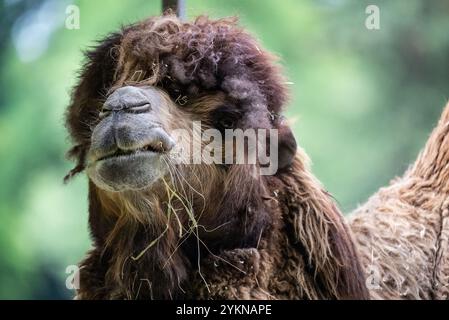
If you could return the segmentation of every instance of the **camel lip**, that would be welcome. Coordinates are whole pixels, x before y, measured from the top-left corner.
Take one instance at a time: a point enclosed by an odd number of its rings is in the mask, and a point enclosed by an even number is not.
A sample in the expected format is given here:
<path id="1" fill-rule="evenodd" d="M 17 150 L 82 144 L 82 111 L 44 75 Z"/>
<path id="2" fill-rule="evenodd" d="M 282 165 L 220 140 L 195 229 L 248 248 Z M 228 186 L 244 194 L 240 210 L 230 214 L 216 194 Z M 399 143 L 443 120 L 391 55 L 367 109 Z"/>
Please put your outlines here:
<path id="1" fill-rule="evenodd" d="M 113 162 L 115 161 L 120 162 L 129 160 L 130 161 L 142 156 L 150 158 L 154 158 L 156 156 L 160 155 L 160 152 L 154 151 L 147 149 L 142 148 L 140 149 L 132 150 L 128 150 L 124 152 L 116 152 L 112 154 L 102 157 L 95 161 L 97 163 Z"/>
<path id="2" fill-rule="evenodd" d="M 95 160 L 94 162 L 101 162 L 107 160 L 118 159 L 122 160 L 127 158 L 130 159 L 138 155 L 149 155 L 147 156 L 161 154 L 162 152 L 151 145 L 146 145 L 146 146 L 134 149 L 125 150 L 123 149 L 118 149 L 112 153 L 102 156 Z"/>
<path id="3" fill-rule="evenodd" d="M 137 190 L 151 186 L 156 181 L 164 174 L 166 169 L 164 166 L 163 155 L 158 152 L 136 150 L 129 154 L 123 154 L 106 157 L 102 160 L 96 161 L 87 166 L 87 173 L 90 179 L 101 189 L 113 192 L 132 190 Z"/>

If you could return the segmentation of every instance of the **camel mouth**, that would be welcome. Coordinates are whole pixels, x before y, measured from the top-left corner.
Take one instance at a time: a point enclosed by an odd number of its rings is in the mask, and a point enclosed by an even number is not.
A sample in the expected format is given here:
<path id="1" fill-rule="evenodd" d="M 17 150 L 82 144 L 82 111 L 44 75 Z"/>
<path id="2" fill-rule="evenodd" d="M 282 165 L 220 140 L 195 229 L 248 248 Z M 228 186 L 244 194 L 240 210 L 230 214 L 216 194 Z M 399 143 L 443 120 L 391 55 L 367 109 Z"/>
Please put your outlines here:
<path id="1" fill-rule="evenodd" d="M 131 159 L 135 156 L 145 155 L 150 157 L 159 154 L 163 153 L 163 150 L 152 145 L 146 145 L 146 146 L 134 149 L 125 150 L 123 149 L 118 149 L 112 153 L 99 157 L 96 161 L 96 162 L 100 162 L 108 160 L 122 160 Z"/>
<path id="2" fill-rule="evenodd" d="M 130 150 L 118 150 L 113 153 L 102 157 L 88 166 L 88 175 L 97 186 L 102 189 L 115 192 L 131 190 L 140 190 L 149 187 L 165 175 L 167 169 L 162 158 L 164 154 L 155 149 L 151 146 L 146 146 L 141 148 Z"/>

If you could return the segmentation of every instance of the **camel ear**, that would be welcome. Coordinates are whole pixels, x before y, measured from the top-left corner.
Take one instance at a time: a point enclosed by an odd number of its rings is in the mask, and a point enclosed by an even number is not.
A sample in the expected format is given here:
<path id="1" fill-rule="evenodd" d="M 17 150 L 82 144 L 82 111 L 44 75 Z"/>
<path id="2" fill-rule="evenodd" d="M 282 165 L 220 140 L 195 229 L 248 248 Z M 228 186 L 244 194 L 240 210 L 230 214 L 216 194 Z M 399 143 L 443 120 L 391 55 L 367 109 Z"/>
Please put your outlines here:
<path id="1" fill-rule="evenodd" d="M 77 161 L 77 165 L 71 170 L 69 172 L 64 178 L 64 183 L 66 183 L 73 177 L 84 170 L 85 168 L 85 161 L 87 150 L 87 149 L 84 145 L 80 144 L 71 148 L 67 153 L 67 158 L 70 159 L 74 159 Z"/>
<path id="2" fill-rule="evenodd" d="M 283 169 L 291 166 L 295 157 L 297 150 L 297 143 L 292 131 L 284 117 L 279 117 L 278 121 L 276 126 L 278 130 L 278 169 Z"/>

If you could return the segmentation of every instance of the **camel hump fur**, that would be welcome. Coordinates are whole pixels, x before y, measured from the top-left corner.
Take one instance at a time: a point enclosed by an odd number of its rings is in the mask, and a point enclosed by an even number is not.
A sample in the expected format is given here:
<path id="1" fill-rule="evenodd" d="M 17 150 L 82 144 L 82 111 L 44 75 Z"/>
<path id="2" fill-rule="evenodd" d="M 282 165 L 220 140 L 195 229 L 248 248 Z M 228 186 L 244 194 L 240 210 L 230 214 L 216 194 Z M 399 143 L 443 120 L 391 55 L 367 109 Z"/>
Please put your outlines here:
<path id="1" fill-rule="evenodd" d="M 445 108 L 436 127 L 431 134 L 425 146 L 414 165 L 410 170 L 409 175 L 426 180 L 431 183 L 435 191 L 439 191 L 447 193 L 449 185 L 449 122 L 449 102 Z"/>
<path id="2" fill-rule="evenodd" d="M 449 293 L 449 182 L 449 102 L 445 108 L 438 123 L 416 161 L 402 177 L 394 179 L 389 186 L 382 188 L 363 205 L 356 209 L 348 218 L 367 276 L 366 284 L 370 292 L 370 296 L 375 299 L 449 299 Z"/>

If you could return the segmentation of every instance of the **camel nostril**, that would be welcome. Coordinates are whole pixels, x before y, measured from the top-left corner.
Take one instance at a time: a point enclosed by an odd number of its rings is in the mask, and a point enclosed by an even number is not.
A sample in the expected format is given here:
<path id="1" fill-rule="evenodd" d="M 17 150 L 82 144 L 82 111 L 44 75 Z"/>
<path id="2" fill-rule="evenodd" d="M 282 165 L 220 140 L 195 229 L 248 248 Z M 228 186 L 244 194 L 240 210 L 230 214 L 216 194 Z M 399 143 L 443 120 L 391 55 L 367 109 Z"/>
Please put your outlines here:
<path id="1" fill-rule="evenodd" d="M 117 105 L 113 105 L 106 103 L 103 106 L 100 112 L 100 117 L 104 117 L 108 115 L 112 112 L 124 111 L 125 112 L 137 114 L 142 113 L 147 113 L 151 111 L 151 105 L 149 102 L 145 101 L 140 101 L 142 102 L 122 102 L 121 104 Z"/>
<path id="2" fill-rule="evenodd" d="M 145 103 L 141 104 L 129 106 L 128 106 L 126 111 L 130 113 L 146 113 L 151 111 L 151 104 L 149 103 Z"/>
<path id="3" fill-rule="evenodd" d="M 157 105 L 157 96 L 153 93 L 148 95 L 143 89 L 135 87 L 130 86 L 126 86 L 118 89 L 111 94 L 104 103 L 103 109 L 107 111 L 122 111 L 132 113 L 146 113 L 151 111 L 152 105 Z"/>

